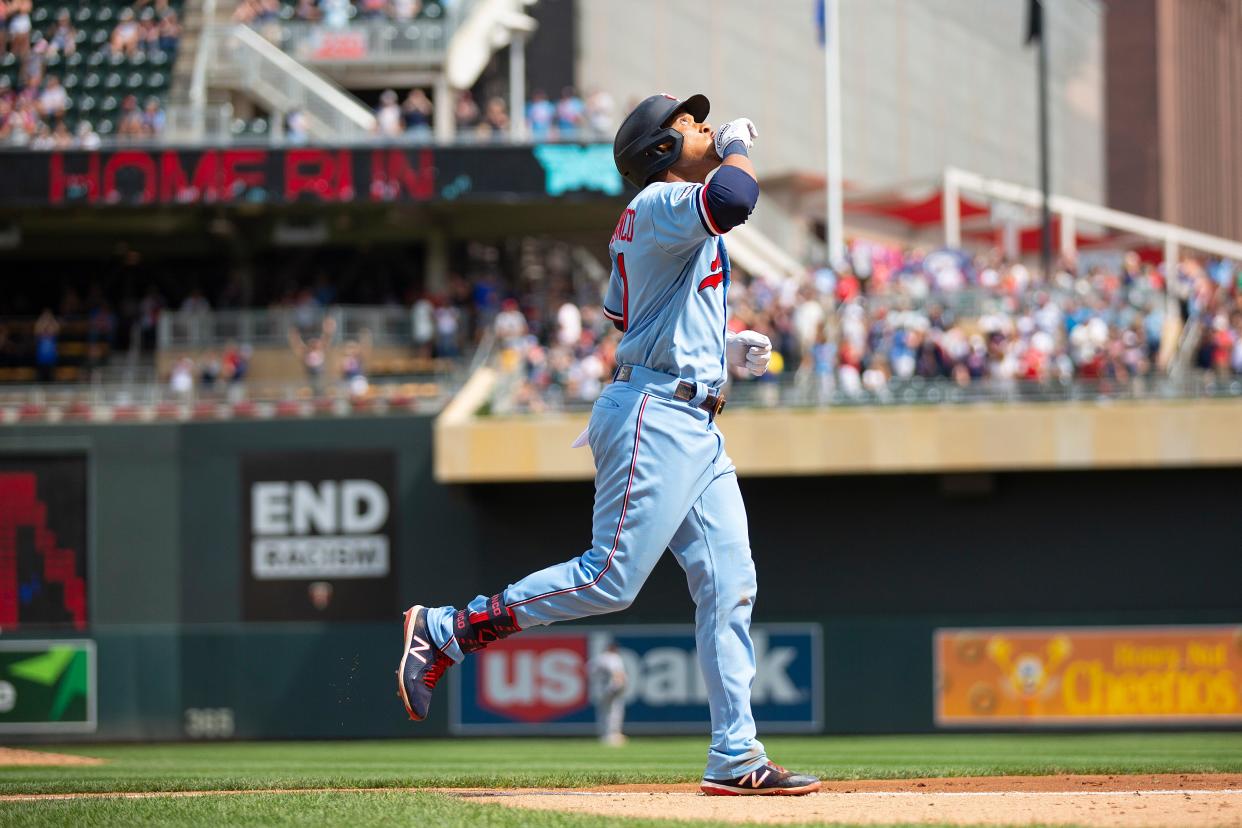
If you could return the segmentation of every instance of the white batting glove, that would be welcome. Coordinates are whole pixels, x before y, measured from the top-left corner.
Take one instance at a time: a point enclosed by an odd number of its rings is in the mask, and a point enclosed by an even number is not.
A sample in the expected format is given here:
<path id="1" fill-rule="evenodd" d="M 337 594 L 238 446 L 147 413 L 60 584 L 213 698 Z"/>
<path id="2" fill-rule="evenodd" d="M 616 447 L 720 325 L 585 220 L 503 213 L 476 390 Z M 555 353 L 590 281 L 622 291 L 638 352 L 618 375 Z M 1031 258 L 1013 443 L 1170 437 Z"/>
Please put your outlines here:
<path id="1" fill-rule="evenodd" d="M 714 138 L 715 151 L 720 158 L 724 159 L 724 150 L 732 141 L 741 140 L 749 152 L 757 135 L 756 127 L 749 118 L 739 118 L 722 125 L 716 132 Z"/>
<path id="2" fill-rule="evenodd" d="M 735 367 L 746 370 L 756 378 L 766 373 L 771 358 L 772 346 L 770 339 L 762 334 L 751 330 L 729 335 L 726 347 L 726 357 L 728 362 Z"/>

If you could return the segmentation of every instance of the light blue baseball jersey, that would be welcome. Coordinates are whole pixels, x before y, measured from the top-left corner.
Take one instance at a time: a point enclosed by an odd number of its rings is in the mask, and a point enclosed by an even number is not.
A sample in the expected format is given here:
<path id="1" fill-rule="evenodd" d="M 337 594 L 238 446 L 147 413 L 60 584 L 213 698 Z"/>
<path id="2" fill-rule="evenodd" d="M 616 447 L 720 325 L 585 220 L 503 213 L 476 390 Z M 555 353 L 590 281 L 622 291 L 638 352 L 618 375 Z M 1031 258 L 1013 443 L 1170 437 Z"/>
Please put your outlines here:
<path id="1" fill-rule="evenodd" d="M 618 223 L 610 243 L 612 270 L 603 310 L 624 332 L 616 354 L 617 364 L 633 364 L 719 388 L 726 381 L 725 356 L 729 264 L 722 237 L 709 212 L 702 184 L 660 182 L 648 185 L 633 198 Z"/>

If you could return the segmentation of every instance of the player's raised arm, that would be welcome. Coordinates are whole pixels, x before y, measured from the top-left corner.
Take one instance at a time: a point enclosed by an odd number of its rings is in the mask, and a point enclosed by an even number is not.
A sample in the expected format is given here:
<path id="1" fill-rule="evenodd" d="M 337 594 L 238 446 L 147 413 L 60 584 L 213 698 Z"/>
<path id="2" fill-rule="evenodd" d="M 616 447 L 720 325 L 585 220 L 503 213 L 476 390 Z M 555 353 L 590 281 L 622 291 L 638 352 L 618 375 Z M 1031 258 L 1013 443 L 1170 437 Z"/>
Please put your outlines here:
<path id="1" fill-rule="evenodd" d="M 747 220 L 758 199 L 758 185 L 748 153 L 758 132 L 750 120 L 743 118 L 728 122 L 718 132 L 706 121 L 710 105 L 703 95 L 692 95 L 684 101 L 665 95 L 654 95 L 645 100 L 623 121 L 614 144 L 614 157 L 621 175 L 643 191 L 635 202 L 641 217 L 641 229 L 650 232 L 658 248 L 679 258 L 692 254 L 705 239 L 723 234 Z"/>

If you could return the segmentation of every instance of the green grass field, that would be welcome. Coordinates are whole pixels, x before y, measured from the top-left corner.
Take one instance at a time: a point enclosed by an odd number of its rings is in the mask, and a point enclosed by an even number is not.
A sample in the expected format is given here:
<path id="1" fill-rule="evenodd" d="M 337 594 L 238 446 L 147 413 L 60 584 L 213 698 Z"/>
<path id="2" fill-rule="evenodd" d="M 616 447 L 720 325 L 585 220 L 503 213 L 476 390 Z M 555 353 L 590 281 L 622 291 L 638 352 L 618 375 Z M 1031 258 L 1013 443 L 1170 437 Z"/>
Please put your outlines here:
<path id="1" fill-rule="evenodd" d="M 505 787 L 568 787 L 621 782 L 693 782 L 699 779 L 706 745 L 700 738 L 637 738 L 621 749 L 604 748 L 591 740 L 427 740 L 321 743 L 242 743 L 76 746 L 58 749 L 109 760 L 98 766 L 0 768 L 0 794 L 343 788 Z M 950 735 L 887 737 L 776 737 L 765 740 L 771 756 L 784 765 L 836 779 L 1015 774 L 1087 773 L 1242 772 L 1242 733 L 1025 735 Z M 308 824 L 370 825 L 587 826 L 686 825 L 667 821 L 614 820 L 504 809 L 437 794 L 381 791 L 362 793 L 247 794 L 188 798 L 121 799 L 0 803 L 0 825 L 275 825 Z"/>

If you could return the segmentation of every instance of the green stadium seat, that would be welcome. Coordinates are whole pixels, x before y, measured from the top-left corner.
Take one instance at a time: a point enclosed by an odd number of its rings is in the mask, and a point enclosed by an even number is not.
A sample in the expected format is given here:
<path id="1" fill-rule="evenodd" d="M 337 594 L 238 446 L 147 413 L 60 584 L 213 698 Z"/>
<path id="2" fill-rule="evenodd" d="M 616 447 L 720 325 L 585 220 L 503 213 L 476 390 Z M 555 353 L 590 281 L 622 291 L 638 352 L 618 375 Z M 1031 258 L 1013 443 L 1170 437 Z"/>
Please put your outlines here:
<path id="1" fill-rule="evenodd" d="M 51 11 L 46 7 L 41 5 L 32 10 L 31 16 L 31 21 L 35 27 L 42 27 L 48 23 L 51 19 Z"/>
<path id="2" fill-rule="evenodd" d="M 165 88 L 167 84 L 167 76 L 165 73 L 156 71 L 149 74 L 147 77 L 146 87 L 151 90 L 159 90 Z"/>
<path id="3" fill-rule="evenodd" d="M 85 61 L 84 55 L 79 51 L 75 51 L 74 53 L 66 58 L 65 62 L 68 67 L 75 68 L 82 66 Z"/>
<path id="4" fill-rule="evenodd" d="M 84 77 L 82 85 L 85 90 L 92 91 L 100 88 L 102 84 L 102 76 L 96 72 L 89 72 Z"/>
<path id="5" fill-rule="evenodd" d="M 79 103 L 79 111 L 83 117 L 86 117 L 94 112 L 98 106 L 98 101 L 94 96 L 88 95 L 82 95 L 78 97 Z"/>
<path id="6" fill-rule="evenodd" d="M 88 66 L 93 68 L 102 67 L 106 61 L 106 55 L 102 52 L 96 52 L 91 54 L 90 54 L 86 61 Z"/>
<path id="7" fill-rule="evenodd" d="M 102 136 L 110 136 L 115 130 L 115 124 L 110 118 L 103 118 L 96 123 L 95 131 Z"/>
<path id="8" fill-rule="evenodd" d="M 119 107 L 119 102 L 116 96 L 110 95 L 104 98 L 100 106 L 100 110 L 106 115 L 114 113 Z"/>
<path id="9" fill-rule="evenodd" d="M 124 54 L 118 53 L 109 55 L 107 61 L 109 65 L 114 68 L 120 67 L 126 63 L 126 58 Z"/>
<path id="10" fill-rule="evenodd" d="M 98 48 L 108 43 L 110 36 L 108 29 L 101 28 L 94 30 L 91 36 L 91 44 L 93 48 Z"/>
<path id="11" fill-rule="evenodd" d="M 116 90 L 121 88 L 125 80 L 119 72 L 111 72 L 104 78 L 104 87 L 109 90 Z"/>
<path id="12" fill-rule="evenodd" d="M 88 24 L 92 22 L 94 18 L 94 11 L 90 4 L 84 4 L 79 7 L 74 15 L 74 20 L 78 25 Z"/>
<path id="13" fill-rule="evenodd" d="M 147 62 L 147 54 L 141 51 L 136 53 L 129 58 L 129 65 L 136 68 L 143 67 Z"/>

